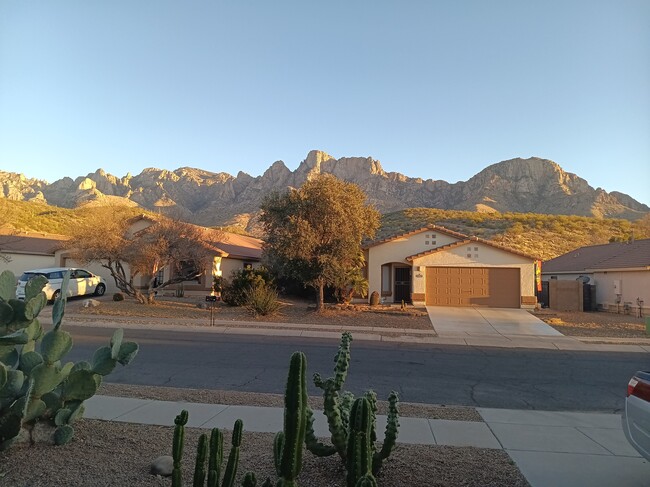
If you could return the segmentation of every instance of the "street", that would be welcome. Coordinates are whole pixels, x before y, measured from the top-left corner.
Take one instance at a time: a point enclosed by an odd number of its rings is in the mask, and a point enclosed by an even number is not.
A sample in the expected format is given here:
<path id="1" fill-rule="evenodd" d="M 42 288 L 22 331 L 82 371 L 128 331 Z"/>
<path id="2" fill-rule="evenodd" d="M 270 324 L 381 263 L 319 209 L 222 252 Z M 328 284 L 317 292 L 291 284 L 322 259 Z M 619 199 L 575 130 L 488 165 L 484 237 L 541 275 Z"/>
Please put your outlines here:
<path id="1" fill-rule="evenodd" d="M 643 353 L 616 353 L 439 346 L 353 341 L 351 351 L 352 361 L 345 387 L 357 394 L 368 388 L 374 389 L 383 400 L 393 388 L 400 393 L 401 401 L 497 408 L 621 412 L 629 377 L 637 370 L 648 367 L 648 355 Z M 138 341 L 141 351 L 128 367 L 118 366 L 106 382 L 185 388 L 202 388 L 283 394 L 290 354 L 297 350 L 305 351 L 308 362 L 308 375 L 318 372 L 325 377 L 332 375 L 333 361 L 338 345 L 334 340 L 257 336 L 217 335 L 195 331 L 125 330 L 125 340 Z M 108 343 L 112 330 L 79 326 L 65 326 L 73 334 L 75 345 L 66 360 L 90 360 L 95 349 Z M 319 395 L 319 391 L 311 384 L 309 394 Z"/>

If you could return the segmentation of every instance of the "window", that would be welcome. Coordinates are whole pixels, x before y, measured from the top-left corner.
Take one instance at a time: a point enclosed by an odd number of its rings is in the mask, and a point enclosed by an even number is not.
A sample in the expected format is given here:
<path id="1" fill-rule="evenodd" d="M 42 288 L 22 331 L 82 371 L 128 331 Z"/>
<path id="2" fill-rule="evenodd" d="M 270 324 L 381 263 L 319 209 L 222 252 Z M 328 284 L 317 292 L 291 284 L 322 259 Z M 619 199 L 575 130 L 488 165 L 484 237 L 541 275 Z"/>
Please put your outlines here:
<path id="1" fill-rule="evenodd" d="M 381 268 L 381 295 L 391 295 L 392 284 L 391 281 L 391 264 L 387 265 L 383 265 Z"/>
<path id="2" fill-rule="evenodd" d="M 74 277 L 79 279 L 80 278 L 88 278 L 92 277 L 90 273 L 84 270 L 76 270 L 76 273 Z"/>
<path id="3" fill-rule="evenodd" d="M 245 261 L 243 264 L 244 271 L 245 270 L 252 270 L 253 268 L 253 262 Z"/>
<path id="4" fill-rule="evenodd" d="M 471 253 L 467 253 L 467 258 L 471 258 Z"/>
<path id="5" fill-rule="evenodd" d="M 478 251 L 478 247 L 474 247 L 474 251 Z"/>
<path id="6" fill-rule="evenodd" d="M 176 272 L 177 276 L 193 276 L 197 272 L 197 268 L 194 263 L 195 262 L 191 260 L 185 261 L 183 260 L 178 262 Z M 189 281 L 191 280 L 195 280 L 201 283 L 201 276 L 198 276 L 193 279 L 185 279 Z"/>
<path id="7" fill-rule="evenodd" d="M 429 241 L 427 239 L 425 242 L 425 245 L 429 245 Z"/>

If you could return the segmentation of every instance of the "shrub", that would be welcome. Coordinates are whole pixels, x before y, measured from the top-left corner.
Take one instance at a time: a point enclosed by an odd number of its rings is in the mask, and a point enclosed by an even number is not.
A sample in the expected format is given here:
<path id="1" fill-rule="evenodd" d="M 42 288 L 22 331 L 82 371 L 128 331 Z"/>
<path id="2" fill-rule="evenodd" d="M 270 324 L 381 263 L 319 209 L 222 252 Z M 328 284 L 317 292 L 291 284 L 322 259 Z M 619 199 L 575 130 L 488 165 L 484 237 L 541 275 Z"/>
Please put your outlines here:
<path id="1" fill-rule="evenodd" d="M 242 306 L 246 304 L 246 291 L 254 286 L 272 284 L 272 281 L 268 272 L 265 268 L 260 268 L 256 269 L 245 269 L 233 271 L 229 281 L 223 280 L 222 300 L 227 304 L 233 306 Z"/>
<path id="2" fill-rule="evenodd" d="M 125 297 L 123 293 L 119 292 L 113 294 L 113 301 L 117 301 L 116 302 L 120 301 L 124 301 Z"/>
<path id="3" fill-rule="evenodd" d="M 267 284 L 256 284 L 244 291 L 244 298 L 245 302 L 244 306 L 255 316 L 260 315 L 264 316 L 274 314 L 280 309 L 281 305 L 278 299 L 278 293 L 274 288 Z"/>

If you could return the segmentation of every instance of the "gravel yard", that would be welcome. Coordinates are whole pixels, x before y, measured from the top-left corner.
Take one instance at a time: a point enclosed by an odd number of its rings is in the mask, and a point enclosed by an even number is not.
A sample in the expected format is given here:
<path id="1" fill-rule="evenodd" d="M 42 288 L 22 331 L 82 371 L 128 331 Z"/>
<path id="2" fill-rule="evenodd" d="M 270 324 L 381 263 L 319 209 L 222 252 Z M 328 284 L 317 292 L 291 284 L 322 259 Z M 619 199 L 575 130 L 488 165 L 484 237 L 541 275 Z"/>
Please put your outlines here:
<path id="1" fill-rule="evenodd" d="M 79 486 L 120 487 L 171 486 L 171 479 L 154 476 L 149 473 L 149 465 L 157 456 L 171 454 L 173 426 L 166 427 L 91 420 L 82 420 L 75 425 L 75 437 L 69 444 L 59 447 L 43 446 L 15 449 L 0 453 L 0 484 L 4 487 L 75 487 Z M 529 485 L 507 454 L 500 450 L 398 444 L 397 448 L 386 462 L 378 479 L 381 487 L 457 486 L 470 487 L 525 487 Z M 275 479 L 272 456 L 273 433 L 247 433 L 245 424 L 238 475 L 239 483 L 246 471 L 254 470 L 260 483 L 267 475 Z M 345 473 L 338 457 L 318 458 L 305 451 L 299 483 L 300 487 L 345 487 Z M 198 435 L 202 430 L 186 428 L 184 472 L 185 485 L 190 485 Z M 229 451 L 231 436 L 227 433 L 224 439 L 224 450 Z"/>
<path id="2" fill-rule="evenodd" d="M 367 305 L 328 305 L 325 311 L 317 313 L 312 305 L 306 301 L 282 299 L 284 305 L 277 315 L 253 317 L 244 307 L 234 307 L 218 302 L 214 310 L 214 317 L 218 320 L 235 321 L 280 322 L 284 323 L 346 326 L 352 331 L 357 327 L 373 327 L 428 330 L 434 331 L 425 309 L 408 306 L 404 311 L 398 306 L 379 305 L 371 307 Z M 67 312 L 84 316 L 111 317 L 127 317 L 142 321 L 146 318 L 157 318 L 185 320 L 198 320 L 192 324 L 209 326 L 210 310 L 197 308 L 199 304 L 205 304 L 202 297 L 174 298 L 161 297 L 152 305 L 142 305 L 131 299 L 116 302 L 107 297 L 100 299 L 100 306 L 84 308 L 82 299 L 69 300 Z"/>
<path id="3" fill-rule="evenodd" d="M 557 330 L 568 336 L 587 337 L 646 338 L 644 318 L 638 318 L 632 315 L 619 314 L 607 312 L 567 312 L 545 309 L 541 309 L 533 314 Z"/>

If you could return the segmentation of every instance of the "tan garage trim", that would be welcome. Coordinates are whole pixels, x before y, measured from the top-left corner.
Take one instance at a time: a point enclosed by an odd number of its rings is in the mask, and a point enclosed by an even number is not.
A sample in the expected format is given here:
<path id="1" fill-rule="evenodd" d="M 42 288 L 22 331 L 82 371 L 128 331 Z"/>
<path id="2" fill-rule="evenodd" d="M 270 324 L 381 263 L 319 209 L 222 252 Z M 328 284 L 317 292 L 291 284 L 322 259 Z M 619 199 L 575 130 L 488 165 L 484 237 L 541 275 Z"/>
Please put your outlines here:
<path id="1" fill-rule="evenodd" d="M 482 267 L 426 267 L 426 304 L 434 306 L 481 306 L 515 308 L 520 308 L 520 268 Z"/>

